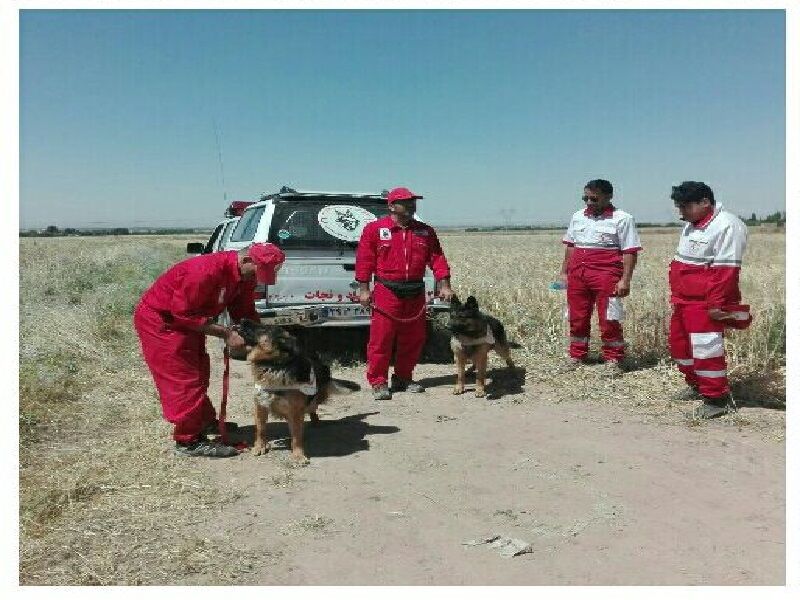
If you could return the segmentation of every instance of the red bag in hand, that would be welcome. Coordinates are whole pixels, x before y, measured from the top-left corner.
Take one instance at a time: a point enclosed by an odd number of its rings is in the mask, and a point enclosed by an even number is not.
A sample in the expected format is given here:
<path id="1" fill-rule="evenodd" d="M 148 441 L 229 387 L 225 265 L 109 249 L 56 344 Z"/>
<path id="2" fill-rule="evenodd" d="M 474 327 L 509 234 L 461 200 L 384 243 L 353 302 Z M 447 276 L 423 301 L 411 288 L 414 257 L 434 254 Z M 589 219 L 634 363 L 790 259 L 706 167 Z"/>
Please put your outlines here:
<path id="1" fill-rule="evenodd" d="M 750 325 L 752 323 L 753 317 L 750 311 L 750 305 L 739 304 L 729 305 L 723 307 L 723 310 L 733 314 L 735 318 L 727 319 L 723 321 L 726 327 L 741 330 L 747 329 Z"/>

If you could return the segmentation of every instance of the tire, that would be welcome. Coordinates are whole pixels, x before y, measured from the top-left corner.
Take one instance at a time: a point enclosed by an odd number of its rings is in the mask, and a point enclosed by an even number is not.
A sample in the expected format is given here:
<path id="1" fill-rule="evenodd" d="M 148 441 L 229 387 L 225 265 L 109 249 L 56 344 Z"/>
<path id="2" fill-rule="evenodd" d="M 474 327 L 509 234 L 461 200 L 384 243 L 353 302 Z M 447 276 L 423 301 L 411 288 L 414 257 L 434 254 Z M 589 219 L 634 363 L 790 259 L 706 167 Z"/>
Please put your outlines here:
<path id="1" fill-rule="evenodd" d="M 432 316 L 427 322 L 427 339 L 420 360 L 422 363 L 448 364 L 453 362 L 453 355 L 450 345 L 451 335 L 447 327 L 449 316 L 446 311 L 434 312 Z"/>
<path id="2" fill-rule="evenodd" d="M 344 366 L 361 364 L 366 361 L 366 347 L 369 334 L 369 327 L 298 327 L 291 330 L 304 350 L 315 355 L 324 362 L 329 364 L 334 363 Z"/>

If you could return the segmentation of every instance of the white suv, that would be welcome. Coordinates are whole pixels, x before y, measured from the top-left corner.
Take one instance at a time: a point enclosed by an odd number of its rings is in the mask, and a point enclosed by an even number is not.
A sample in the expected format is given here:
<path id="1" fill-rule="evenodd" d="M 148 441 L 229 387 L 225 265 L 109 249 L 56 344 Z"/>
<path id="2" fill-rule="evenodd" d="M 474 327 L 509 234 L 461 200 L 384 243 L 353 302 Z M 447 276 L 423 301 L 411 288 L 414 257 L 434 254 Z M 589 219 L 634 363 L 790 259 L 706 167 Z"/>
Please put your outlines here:
<path id="1" fill-rule="evenodd" d="M 262 196 L 261 200 L 247 206 L 227 239 L 221 234 L 222 243 L 218 250 L 240 249 L 256 242 L 270 242 L 280 247 L 287 256 L 275 285 L 257 287 L 256 308 L 263 321 L 281 325 L 300 325 L 325 327 L 346 326 L 367 326 L 370 312 L 358 303 L 358 284 L 355 280 L 355 251 L 365 224 L 389 214 L 385 194 L 300 191 L 284 186 L 279 192 Z M 427 271 L 425 278 L 430 313 L 448 308 L 435 299 L 433 275 Z"/>
<path id="2" fill-rule="evenodd" d="M 224 212 L 225 219 L 217 225 L 206 243 L 193 242 L 187 243 L 186 251 L 189 254 L 195 255 L 212 253 L 224 249 L 242 213 L 253 202 L 233 201 Z"/>

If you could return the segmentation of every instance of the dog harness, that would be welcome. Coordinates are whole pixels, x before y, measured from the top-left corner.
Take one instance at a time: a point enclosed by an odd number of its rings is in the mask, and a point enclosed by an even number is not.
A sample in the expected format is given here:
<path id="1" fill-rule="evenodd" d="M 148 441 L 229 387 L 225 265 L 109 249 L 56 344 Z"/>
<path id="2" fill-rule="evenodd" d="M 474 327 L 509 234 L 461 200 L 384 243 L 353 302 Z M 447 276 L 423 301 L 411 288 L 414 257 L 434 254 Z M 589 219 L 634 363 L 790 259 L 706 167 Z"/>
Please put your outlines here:
<path id="1" fill-rule="evenodd" d="M 276 386 L 265 386 L 257 384 L 254 385 L 257 399 L 264 402 L 268 402 L 272 400 L 275 394 L 288 391 L 299 391 L 305 395 L 310 396 L 316 395 L 318 390 L 316 382 L 316 377 L 312 368 L 310 382 L 301 382 L 292 385 Z"/>
<path id="2" fill-rule="evenodd" d="M 463 346 L 472 346 L 484 344 L 488 344 L 492 345 L 495 344 L 495 339 L 491 331 L 489 324 L 487 324 L 486 334 L 481 338 L 471 338 L 466 336 L 460 335 L 456 336 L 459 342 Z"/>

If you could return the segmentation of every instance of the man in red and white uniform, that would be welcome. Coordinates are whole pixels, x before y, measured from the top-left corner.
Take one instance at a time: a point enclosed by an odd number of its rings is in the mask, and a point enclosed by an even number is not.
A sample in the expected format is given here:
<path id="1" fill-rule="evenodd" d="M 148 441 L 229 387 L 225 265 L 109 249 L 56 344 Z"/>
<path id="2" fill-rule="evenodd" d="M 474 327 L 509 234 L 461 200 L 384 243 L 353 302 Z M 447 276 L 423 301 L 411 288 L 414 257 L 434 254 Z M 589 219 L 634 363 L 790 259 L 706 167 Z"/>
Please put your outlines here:
<path id="1" fill-rule="evenodd" d="M 629 295 L 631 278 L 641 246 L 633 217 L 612 205 L 613 187 L 608 180 L 596 179 L 586 183 L 583 197 L 586 207 L 573 215 L 563 240 L 566 246 L 561 276 L 566 285 L 570 334 L 569 356 L 561 371 L 572 371 L 588 356 L 592 307 L 596 305 L 602 340 L 602 358 L 607 362 L 603 374 L 610 377 L 619 376 L 623 371 L 620 361 L 624 358 L 625 347 L 622 324 L 623 315 L 622 298 Z"/>
<path id="2" fill-rule="evenodd" d="M 724 331 L 726 327 L 746 328 L 752 320 L 748 306 L 740 304 L 739 276 L 747 237 L 747 228 L 739 218 L 716 203 L 712 189 L 703 182 L 687 181 L 672 188 L 671 197 L 683 220 L 687 222 L 681 233 L 676 253 L 670 265 L 669 277 L 673 312 L 670 325 L 669 342 L 671 356 L 676 362 L 690 388 L 675 397 L 682 400 L 702 399 L 703 403 L 695 412 L 696 417 L 711 418 L 727 413 L 730 406 L 735 408 L 730 393 L 724 349 Z"/>
<path id="3" fill-rule="evenodd" d="M 273 244 L 254 244 L 240 251 L 227 251 L 193 257 L 176 264 L 159 277 L 143 295 L 134 313 L 134 325 L 139 338 L 144 359 L 150 370 L 160 398 L 164 418 L 174 425 L 173 434 L 177 454 L 185 456 L 225 457 L 237 454 L 235 447 L 206 441 L 201 433 L 218 422 L 215 410 L 207 394 L 210 375 L 210 359 L 205 346 L 206 335 L 222 338 L 230 348 L 243 347 L 246 342 L 234 330 L 213 322 L 226 308 L 234 322 L 244 318 L 260 321 L 254 303 L 254 289 L 257 283 L 273 284 L 278 270 L 285 259 L 283 252 Z"/>
<path id="4" fill-rule="evenodd" d="M 450 269 L 434 229 L 428 225 L 414 219 L 417 200 L 420 196 L 403 187 L 392 189 L 387 198 L 390 214 L 366 225 L 361 236 L 356 255 L 355 278 L 360 284 L 359 293 L 361 305 L 373 307 L 367 353 L 367 378 L 376 400 L 389 400 L 393 391 L 423 392 L 424 388 L 411 378 L 426 340 L 426 297 L 423 279 L 426 267 L 432 269 L 442 301 L 449 301 L 453 294 L 450 284 Z M 388 371 L 395 342 L 396 346 L 394 373 L 390 390 L 388 384 Z M 374 276 L 375 283 L 372 292 L 369 285 Z"/>

